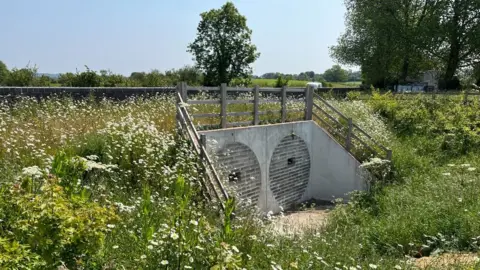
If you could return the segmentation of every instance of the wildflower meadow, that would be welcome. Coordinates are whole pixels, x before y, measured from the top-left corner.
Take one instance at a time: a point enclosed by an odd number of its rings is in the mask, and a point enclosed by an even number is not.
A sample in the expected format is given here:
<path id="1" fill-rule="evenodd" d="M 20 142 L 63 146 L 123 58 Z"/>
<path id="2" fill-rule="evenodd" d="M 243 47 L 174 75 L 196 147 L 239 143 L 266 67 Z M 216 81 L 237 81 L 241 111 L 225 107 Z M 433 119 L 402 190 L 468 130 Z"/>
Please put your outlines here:
<path id="1" fill-rule="evenodd" d="M 480 245 L 480 132 L 479 100 L 464 101 L 461 96 L 435 99 L 421 96 L 403 101 L 393 95 L 374 92 L 368 100 L 329 99 L 331 103 L 377 140 L 394 150 L 393 161 L 384 166 L 382 159 L 369 159 L 363 166 L 379 171 L 372 180 L 370 189 L 364 192 L 354 192 L 348 204 L 335 199 L 336 206 L 329 216 L 326 225 L 297 234 L 279 234 L 269 226 L 277 217 L 264 216 L 232 199 L 226 203 L 227 210 L 236 213 L 233 217 L 222 213 L 217 205 L 205 201 L 201 192 L 199 159 L 188 142 L 176 135 L 175 128 L 175 100 L 174 96 L 136 97 L 121 101 L 88 99 L 76 100 L 62 96 L 52 97 L 39 101 L 25 97 L 13 103 L 1 101 L 0 109 L 0 269 L 350 269 L 415 269 L 417 258 L 446 253 L 477 253 Z M 194 105 L 189 110 L 206 113 L 217 111 L 213 105 Z M 466 265 L 455 261 L 452 269 L 475 269 L 476 260 Z M 288 106 L 301 109 L 301 104 L 292 103 Z M 276 105 L 265 103 L 272 111 Z M 430 269 L 446 269 L 430 265 Z M 202 119 L 207 124 L 214 120 Z"/>

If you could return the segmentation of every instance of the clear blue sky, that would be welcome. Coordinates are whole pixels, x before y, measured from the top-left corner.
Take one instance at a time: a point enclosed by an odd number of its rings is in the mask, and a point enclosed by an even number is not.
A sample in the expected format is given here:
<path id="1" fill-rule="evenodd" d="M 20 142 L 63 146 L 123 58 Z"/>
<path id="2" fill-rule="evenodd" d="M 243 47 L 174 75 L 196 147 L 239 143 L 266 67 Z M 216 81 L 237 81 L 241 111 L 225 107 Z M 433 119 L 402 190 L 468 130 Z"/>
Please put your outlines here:
<path id="1" fill-rule="evenodd" d="M 109 69 L 116 73 L 128 75 L 134 71 L 149 71 L 154 68 L 163 71 L 193 63 L 191 55 L 185 51 L 188 44 L 194 40 L 201 12 L 224 5 L 225 0 L 47 0 L 40 1 L 23 0 L 0 0 L 0 38 L 0 60 L 4 61 L 8 67 L 23 67 L 29 62 L 38 66 L 39 72 L 50 73 L 75 72 L 76 68 L 83 71 L 86 64 L 93 70 Z M 320 73 L 334 64 L 329 55 L 328 47 L 335 44 L 338 37 L 344 30 L 344 18 L 345 8 L 342 0 L 233 0 L 241 13 L 247 17 L 247 24 L 253 31 L 252 41 L 259 49 L 261 56 L 254 64 L 254 74 L 259 75 L 269 72 L 297 73 L 310 70 Z"/>

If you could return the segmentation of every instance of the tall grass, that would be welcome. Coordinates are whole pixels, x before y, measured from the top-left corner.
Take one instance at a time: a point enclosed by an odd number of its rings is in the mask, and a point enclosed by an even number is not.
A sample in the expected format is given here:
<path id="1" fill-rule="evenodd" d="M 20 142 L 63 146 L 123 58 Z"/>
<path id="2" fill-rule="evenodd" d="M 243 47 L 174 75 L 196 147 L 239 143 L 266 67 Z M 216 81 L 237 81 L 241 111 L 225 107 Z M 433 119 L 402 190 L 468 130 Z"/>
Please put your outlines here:
<path id="1" fill-rule="evenodd" d="M 361 223 L 369 240 L 377 251 L 387 255 L 400 255 L 423 256 L 435 252 L 450 250 L 478 251 L 477 240 L 480 223 L 476 217 L 480 212 L 478 196 L 480 175 L 477 170 L 480 165 L 477 143 L 480 135 L 477 128 L 480 115 L 476 109 L 478 105 L 476 101 L 464 105 L 461 98 L 434 100 L 421 97 L 407 101 L 396 99 L 387 94 L 382 96 L 375 94 L 369 102 L 374 112 L 383 116 L 396 136 L 389 144 L 393 150 L 397 184 L 384 187 L 380 193 L 373 196 L 373 201 L 367 208 L 361 207 L 370 214 L 356 221 Z M 356 102 L 335 101 L 336 106 L 362 123 L 362 113 L 358 109 L 352 112 L 351 107 Z"/>
<path id="2" fill-rule="evenodd" d="M 445 251 L 478 251 L 480 201 L 477 195 L 480 190 L 478 170 L 480 163 L 476 150 L 463 151 L 476 142 L 475 134 L 460 132 L 478 121 L 474 103 L 461 108 L 459 101 L 434 106 L 423 100 L 403 104 L 388 96 L 376 96 L 369 102 L 335 101 L 335 105 L 374 137 L 385 142 L 394 152 L 394 180 L 368 193 L 355 193 L 353 201 L 336 207 L 324 228 L 316 228 L 301 235 L 283 235 L 269 229 L 274 218 L 257 216 L 254 211 L 237 204 L 229 204 L 235 211 L 235 219 L 219 214 L 219 208 L 204 201 L 199 192 L 198 159 L 187 143 L 174 136 L 175 106 L 173 98 L 163 96 L 149 99 L 132 99 L 120 102 L 108 101 L 76 101 L 65 98 L 53 98 L 39 102 L 25 99 L 12 106 L 0 104 L 0 171 L 2 178 L 0 193 L 0 268 L 15 269 L 55 269 L 63 264 L 70 269 L 336 269 L 413 269 L 412 257 Z M 37 238 L 47 242 L 54 238 L 52 256 L 32 244 Z M 189 107 L 190 112 L 209 113 L 219 109 L 206 104 Z M 101 218 L 107 209 L 113 212 L 110 220 L 92 224 L 87 221 Z M 228 108 L 233 111 L 251 110 L 250 105 L 235 104 Z M 60 213 L 70 213 L 78 218 L 70 219 L 65 214 L 57 215 L 50 209 L 69 209 Z M 277 104 L 264 104 L 260 110 L 280 110 Z M 83 242 L 72 239 L 92 239 L 98 244 L 85 246 Z M 23 205 L 25 211 L 16 211 L 11 205 Z M 301 102 L 292 102 L 291 108 L 301 108 Z M 197 124 L 217 120 L 197 119 Z M 77 238 L 71 238 L 71 231 L 80 232 Z M 30 189 L 31 183 L 39 184 L 39 189 Z M 56 233 L 58 227 L 66 228 L 61 234 Z M 34 209 L 43 209 L 39 218 Z M 264 119 L 270 121 L 278 117 L 273 115 Z M 429 120 L 435 114 L 437 120 Z M 443 154 L 446 148 L 451 154 Z"/>

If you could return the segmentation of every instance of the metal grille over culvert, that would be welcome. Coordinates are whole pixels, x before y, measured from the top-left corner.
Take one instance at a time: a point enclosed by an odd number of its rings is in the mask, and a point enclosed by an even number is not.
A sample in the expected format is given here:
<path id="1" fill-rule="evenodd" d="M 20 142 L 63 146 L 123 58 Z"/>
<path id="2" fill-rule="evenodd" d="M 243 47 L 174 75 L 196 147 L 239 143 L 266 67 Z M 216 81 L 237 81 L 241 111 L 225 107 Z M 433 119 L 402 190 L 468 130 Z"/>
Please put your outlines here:
<path id="1" fill-rule="evenodd" d="M 217 153 L 218 161 L 221 167 L 220 171 L 228 181 L 229 186 L 232 187 L 241 200 L 250 200 L 253 205 L 257 203 L 259 197 L 261 184 L 261 172 L 259 163 L 254 152 L 246 145 L 238 142 L 234 142 L 232 143 L 227 143 L 224 148 L 220 149 Z"/>
<path id="2" fill-rule="evenodd" d="M 271 160 L 269 170 L 270 184 L 270 188 L 276 200 L 282 207 L 286 208 L 299 201 L 302 197 L 307 187 L 310 176 L 310 157 L 307 144 L 299 137 L 293 134 L 283 138 L 274 151 Z"/>

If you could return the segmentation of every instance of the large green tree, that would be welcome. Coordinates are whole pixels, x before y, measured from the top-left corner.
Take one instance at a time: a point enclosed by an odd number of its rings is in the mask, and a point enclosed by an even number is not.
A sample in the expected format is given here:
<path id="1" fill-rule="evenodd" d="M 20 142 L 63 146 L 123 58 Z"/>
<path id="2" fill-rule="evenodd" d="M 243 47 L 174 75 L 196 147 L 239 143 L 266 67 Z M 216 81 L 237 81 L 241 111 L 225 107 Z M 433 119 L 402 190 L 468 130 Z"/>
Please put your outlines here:
<path id="1" fill-rule="evenodd" d="M 459 68 L 466 67 L 473 67 L 480 63 L 480 0 L 443 0 L 443 13 L 440 19 L 441 23 L 440 29 L 441 33 L 438 44 L 440 45 L 431 50 L 434 54 L 436 53 L 444 64 L 444 79 L 447 83 L 455 76 Z"/>
<path id="2" fill-rule="evenodd" d="M 432 38 L 439 24 L 438 20 L 442 5 L 441 0 L 385 0 L 381 1 L 371 0 L 344 0 L 347 8 L 346 21 L 346 31 L 339 39 L 337 45 L 331 48 L 332 55 L 339 63 L 360 66 L 364 77 L 367 82 L 380 86 L 396 81 L 405 81 L 410 77 L 418 75 L 420 71 L 431 68 L 434 64 L 425 57 L 424 51 L 434 42 Z"/>
<path id="3" fill-rule="evenodd" d="M 204 80 L 204 84 L 209 85 L 218 85 L 222 83 L 228 83 L 235 78 L 248 78 L 251 74 L 251 65 L 260 55 L 257 51 L 256 46 L 251 43 L 251 36 L 252 32 L 247 26 L 245 17 L 241 15 L 233 3 L 228 2 L 219 9 L 213 9 L 207 12 L 201 13 L 201 20 L 197 28 L 197 35 L 195 41 L 188 45 L 188 52 L 192 53 L 197 66 L 205 75 Z"/>
<path id="4" fill-rule="evenodd" d="M 386 14 L 392 18 L 392 23 L 385 26 L 397 29 L 396 42 L 396 48 L 395 52 L 399 54 L 401 63 L 398 77 L 402 81 L 406 81 L 410 75 L 417 76 L 419 72 L 430 68 L 434 66 L 430 59 L 424 56 L 424 53 L 432 43 L 432 38 L 434 38 L 439 24 L 438 19 L 442 12 L 442 0 L 387 0 L 382 2 L 382 9 L 386 9 Z"/>
<path id="5" fill-rule="evenodd" d="M 364 77 L 368 83 L 372 83 L 378 86 L 397 81 L 403 82 L 416 77 L 423 71 L 434 69 L 441 71 L 443 75 L 443 80 L 448 84 L 461 69 L 473 67 L 480 62 L 480 0 L 344 0 L 347 8 L 346 27 L 346 32 L 340 37 L 337 45 L 331 48 L 332 56 L 342 64 L 351 64 L 360 66 Z"/>

